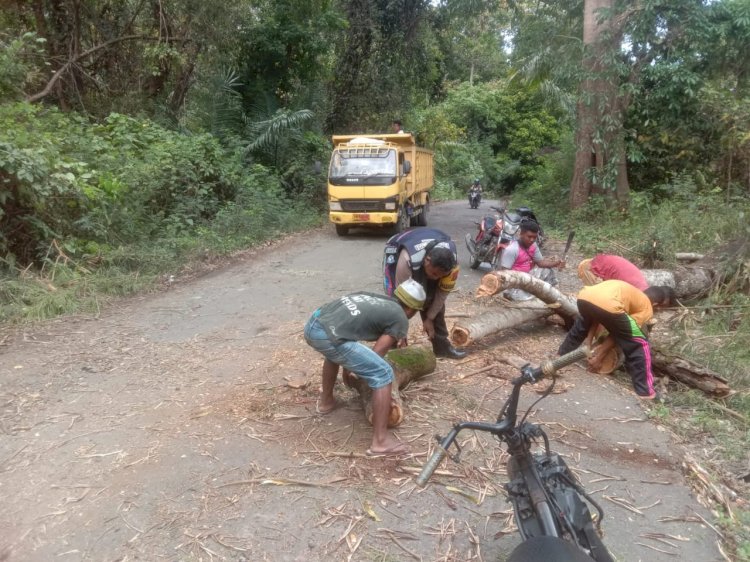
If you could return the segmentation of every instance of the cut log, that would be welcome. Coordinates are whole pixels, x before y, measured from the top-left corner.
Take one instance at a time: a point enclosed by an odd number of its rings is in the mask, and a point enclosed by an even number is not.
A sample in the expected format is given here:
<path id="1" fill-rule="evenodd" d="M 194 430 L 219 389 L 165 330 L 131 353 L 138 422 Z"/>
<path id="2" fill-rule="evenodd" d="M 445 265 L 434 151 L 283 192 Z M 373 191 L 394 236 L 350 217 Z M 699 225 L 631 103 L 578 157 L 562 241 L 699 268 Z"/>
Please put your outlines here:
<path id="1" fill-rule="evenodd" d="M 408 347 L 391 350 L 385 357 L 394 369 L 394 383 L 392 387 L 391 407 L 389 415 L 388 427 L 395 427 L 401 424 L 404 418 L 404 413 L 399 390 L 407 387 L 411 382 L 435 371 L 437 361 L 432 349 L 421 346 L 408 346 Z M 357 378 L 353 380 L 353 386 L 358 392 L 363 402 L 366 419 L 372 425 L 372 391 L 364 380 Z"/>
<path id="2" fill-rule="evenodd" d="M 668 286 L 674 288 L 677 298 L 683 300 L 693 300 L 704 297 L 709 293 L 714 282 L 712 269 L 692 266 L 679 266 L 672 271 L 668 270 L 644 269 L 642 272 L 650 286 Z"/>
<path id="3" fill-rule="evenodd" d="M 704 254 L 695 253 L 691 252 L 679 252 L 675 254 L 675 259 L 679 261 L 684 261 L 691 262 L 700 260 L 704 258 Z"/>
<path id="4" fill-rule="evenodd" d="M 691 387 L 699 389 L 708 395 L 714 397 L 725 397 L 733 393 L 725 379 L 709 369 L 681 357 L 667 353 L 652 347 L 652 355 L 654 372 L 658 375 L 670 377 Z"/>
<path id="5" fill-rule="evenodd" d="M 543 318 L 558 311 L 549 307 L 538 299 L 514 303 L 482 313 L 473 318 L 455 324 L 451 331 L 450 337 L 453 344 L 457 346 L 465 346 L 473 341 L 494 333 L 539 319 Z"/>
<path id="6" fill-rule="evenodd" d="M 724 378 L 707 368 L 690 361 L 680 356 L 662 351 L 651 345 L 652 357 L 652 368 L 656 376 L 671 378 L 691 387 L 696 388 L 713 397 L 726 397 L 733 392 Z M 611 348 L 603 363 L 602 368 L 596 371 L 600 374 L 609 374 L 622 365 L 624 356 L 621 350 L 616 346 Z"/>
<path id="7" fill-rule="evenodd" d="M 476 292 L 477 297 L 491 296 L 507 289 L 519 288 L 550 304 L 559 303 L 560 307 L 559 313 L 567 317 L 573 317 L 577 314 L 576 299 L 561 292 L 547 283 L 526 273 L 507 270 L 490 272 L 483 277 Z M 678 299 L 685 300 L 694 300 L 706 296 L 710 291 L 714 281 L 713 271 L 707 268 L 692 266 L 679 266 L 674 270 L 644 269 L 642 272 L 650 286 L 668 286 L 673 288 Z"/>
<path id="8" fill-rule="evenodd" d="M 491 296 L 507 289 L 518 288 L 530 293 L 549 305 L 559 305 L 555 312 L 568 317 L 574 317 L 578 315 L 578 311 L 575 298 L 564 294 L 550 284 L 527 273 L 508 270 L 490 272 L 483 276 L 476 292 L 476 297 Z"/>
<path id="9" fill-rule="evenodd" d="M 598 374 L 607 375 L 611 374 L 624 363 L 624 355 L 620 348 L 615 346 L 608 351 L 602 359 L 600 367 L 596 371 Z M 592 354 L 596 354 L 597 345 L 592 348 Z"/>

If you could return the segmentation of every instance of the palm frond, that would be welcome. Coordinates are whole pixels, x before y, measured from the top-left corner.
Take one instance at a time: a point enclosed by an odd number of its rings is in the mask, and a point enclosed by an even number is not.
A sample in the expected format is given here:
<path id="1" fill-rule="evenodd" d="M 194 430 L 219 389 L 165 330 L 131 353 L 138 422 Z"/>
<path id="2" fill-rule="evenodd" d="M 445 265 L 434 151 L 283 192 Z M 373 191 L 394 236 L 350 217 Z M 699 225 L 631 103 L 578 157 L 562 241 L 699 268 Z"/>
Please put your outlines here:
<path id="1" fill-rule="evenodd" d="M 212 81 L 213 95 L 211 99 L 210 122 L 210 130 L 220 137 L 225 131 L 235 131 L 243 124 L 242 99 L 240 91 L 242 84 L 238 73 L 234 69 L 226 68 L 219 71 Z"/>
<path id="2" fill-rule="evenodd" d="M 306 109 L 297 111 L 283 110 L 279 110 L 270 118 L 265 120 L 253 122 L 248 124 L 248 128 L 249 136 L 252 140 L 247 144 L 247 150 L 250 151 L 268 148 L 273 146 L 286 134 L 299 128 L 301 124 L 311 119 L 314 115 L 312 111 Z"/>

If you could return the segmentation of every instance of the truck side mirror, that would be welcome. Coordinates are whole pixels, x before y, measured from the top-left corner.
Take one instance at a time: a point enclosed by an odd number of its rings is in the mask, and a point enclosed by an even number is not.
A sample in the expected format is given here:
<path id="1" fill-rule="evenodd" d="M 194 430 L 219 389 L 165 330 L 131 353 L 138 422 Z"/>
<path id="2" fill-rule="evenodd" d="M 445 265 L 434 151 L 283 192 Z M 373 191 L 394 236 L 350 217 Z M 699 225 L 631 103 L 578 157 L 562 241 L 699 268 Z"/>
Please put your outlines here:
<path id="1" fill-rule="evenodd" d="M 316 175 L 320 175 L 322 171 L 322 165 L 321 161 L 318 160 L 313 163 L 313 170 Z"/>
<path id="2" fill-rule="evenodd" d="M 411 169 L 411 163 L 409 160 L 405 160 L 403 163 L 403 169 L 404 175 L 408 175 L 410 173 Z"/>

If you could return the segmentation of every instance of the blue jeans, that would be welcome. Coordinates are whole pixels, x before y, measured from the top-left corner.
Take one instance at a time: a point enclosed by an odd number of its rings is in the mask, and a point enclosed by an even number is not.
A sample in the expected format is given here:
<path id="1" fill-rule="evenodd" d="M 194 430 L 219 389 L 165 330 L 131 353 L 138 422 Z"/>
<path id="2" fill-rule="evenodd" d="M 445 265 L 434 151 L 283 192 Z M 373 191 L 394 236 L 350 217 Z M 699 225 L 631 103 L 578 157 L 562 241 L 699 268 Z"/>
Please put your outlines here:
<path id="1" fill-rule="evenodd" d="M 304 330 L 304 337 L 308 344 L 330 361 L 347 369 L 361 378 L 373 389 L 381 388 L 391 383 L 394 377 L 393 369 L 387 361 L 368 347 L 356 341 L 346 341 L 336 344 L 332 342 L 318 320 L 316 312 L 307 323 Z"/>

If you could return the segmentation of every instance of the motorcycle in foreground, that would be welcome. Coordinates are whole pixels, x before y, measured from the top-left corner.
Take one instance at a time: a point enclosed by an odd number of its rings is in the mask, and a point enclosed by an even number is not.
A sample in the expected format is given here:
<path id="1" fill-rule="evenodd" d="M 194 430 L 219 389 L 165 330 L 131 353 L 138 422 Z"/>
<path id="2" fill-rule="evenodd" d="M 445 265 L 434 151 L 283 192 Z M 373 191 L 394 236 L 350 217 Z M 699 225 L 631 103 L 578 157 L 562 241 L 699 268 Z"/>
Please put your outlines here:
<path id="1" fill-rule="evenodd" d="M 472 187 L 470 189 L 468 197 L 471 210 L 472 209 L 478 209 L 479 205 L 481 201 L 481 193 L 479 190 Z"/>
<path id="2" fill-rule="evenodd" d="M 492 269 L 496 269 L 503 250 L 513 240 L 517 238 L 521 224 L 525 221 L 531 220 L 538 223 L 534 214 L 528 207 L 520 207 L 512 211 L 508 211 L 501 207 L 491 206 L 490 208 L 498 213 L 494 215 L 487 215 L 478 224 L 478 231 L 474 239 L 468 232 L 465 237 L 466 245 L 470 255 L 470 267 L 475 270 L 483 263 L 489 263 Z M 537 243 L 541 248 L 543 241 L 543 232 L 540 227 Z"/>
<path id="3" fill-rule="evenodd" d="M 520 376 L 512 380 L 512 392 L 502 407 L 495 422 L 481 421 L 463 421 L 456 423 L 445 437 L 436 436 L 438 443 L 415 482 L 423 488 L 453 445 L 457 452 L 449 458 L 459 463 L 462 450 L 458 436 L 461 431 L 468 430 L 487 432 L 506 445 L 508 455 L 506 493 L 514 512 L 516 525 L 523 542 L 510 555 L 507 562 L 615 562 L 599 535 L 604 515 L 602 508 L 583 488 L 577 478 L 560 455 L 551 451 L 549 439 L 542 426 L 526 421 L 529 413 L 536 403 L 553 392 L 556 374 L 559 369 L 589 355 L 588 349 L 584 347 L 536 367 L 527 364 L 522 367 Z M 547 377 L 552 378 L 552 383 L 518 421 L 518 409 L 521 388 L 527 384 L 533 384 Z M 596 511 L 596 517 L 592 517 L 590 506 Z M 541 447 L 533 447 L 537 442 Z"/>

